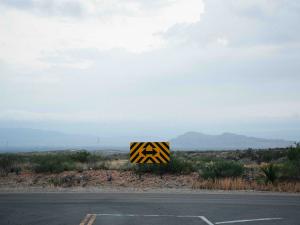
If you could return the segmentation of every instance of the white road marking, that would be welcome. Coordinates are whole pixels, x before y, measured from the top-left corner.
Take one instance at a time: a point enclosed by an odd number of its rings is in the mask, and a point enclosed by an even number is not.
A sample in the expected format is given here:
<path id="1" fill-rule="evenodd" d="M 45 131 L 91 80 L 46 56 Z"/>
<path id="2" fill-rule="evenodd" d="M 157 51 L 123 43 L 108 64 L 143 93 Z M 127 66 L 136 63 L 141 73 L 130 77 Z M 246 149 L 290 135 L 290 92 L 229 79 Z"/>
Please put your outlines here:
<path id="1" fill-rule="evenodd" d="M 215 225 L 205 217 L 203 216 L 199 216 L 199 218 L 207 224 L 210 225 Z"/>
<path id="2" fill-rule="evenodd" d="M 164 214 L 160 215 L 158 214 L 96 214 L 94 215 L 101 216 L 108 216 L 125 217 L 169 217 L 186 218 L 200 218 L 199 216 L 187 215 L 172 215 Z"/>
<path id="3" fill-rule="evenodd" d="M 215 225 L 205 217 L 203 216 L 183 215 L 177 215 L 161 214 L 163 215 L 155 214 L 122 214 L 94 214 L 97 216 L 107 216 L 124 217 L 168 217 L 185 218 L 199 218 L 203 221 L 208 225 Z"/>
<path id="4" fill-rule="evenodd" d="M 83 220 L 81 221 L 80 225 L 85 225 L 89 220 L 91 216 L 91 214 L 87 214 Z"/>
<path id="5" fill-rule="evenodd" d="M 241 223 L 248 222 L 261 221 L 280 220 L 284 219 L 282 218 L 265 218 L 251 219 L 235 220 L 229 221 L 225 221 L 217 222 L 213 223 L 210 221 L 204 216 L 184 215 L 160 214 L 162 215 L 158 214 L 105 214 L 101 213 L 103 214 L 88 214 L 84 221 L 85 223 L 87 219 L 89 221 L 88 225 L 93 224 L 96 218 L 96 216 L 105 216 L 124 217 L 167 217 L 186 218 L 198 218 L 200 219 L 208 225 L 226 224 L 235 223 Z"/>
<path id="6" fill-rule="evenodd" d="M 281 220 L 284 218 L 261 218 L 257 219 L 251 219 L 237 220 L 229 221 L 215 222 L 215 224 L 223 224 L 238 223 L 250 222 L 257 221 L 262 221 L 277 220 Z"/>
<path id="7" fill-rule="evenodd" d="M 88 221 L 87 225 L 92 225 L 96 219 L 96 215 L 95 214 L 91 214 L 93 215 L 91 216 L 89 221 Z"/>
<path id="8" fill-rule="evenodd" d="M 80 225 L 92 225 L 96 219 L 96 214 L 87 214 L 85 218 L 81 221 Z"/>

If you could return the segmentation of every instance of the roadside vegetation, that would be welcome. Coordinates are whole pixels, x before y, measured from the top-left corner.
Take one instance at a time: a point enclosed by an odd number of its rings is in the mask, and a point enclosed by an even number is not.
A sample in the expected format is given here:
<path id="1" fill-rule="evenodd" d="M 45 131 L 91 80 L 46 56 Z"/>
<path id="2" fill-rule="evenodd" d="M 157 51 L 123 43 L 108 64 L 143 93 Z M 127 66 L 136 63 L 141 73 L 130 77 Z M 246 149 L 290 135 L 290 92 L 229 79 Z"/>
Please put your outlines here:
<path id="1" fill-rule="evenodd" d="M 300 145 L 298 142 L 294 147 L 279 149 L 255 150 L 251 149 L 240 151 L 193 151 L 185 152 L 183 151 L 173 152 L 171 156 L 171 160 L 169 164 L 141 164 L 143 165 L 131 164 L 128 160 L 128 154 L 121 153 L 104 155 L 100 152 L 74 151 L 36 152 L 28 153 L 6 153 L 0 154 L 0 180 L 10 176 L 15 177 L 21 177 L 25 174 L 36 174 L 38 179 L 44 176 L 48 177 L 48 183 L 55 186 L 72 186 L 80 184 L 88 185 L 89 180 L 93 180 L 93 171 L 102 171 L 105 175 L 106 181 L 111 182 L 117 179 L 115 174 L 118 173 L 126 174 L 131 177 L 127 179 L 136 182 L 145 182 L 146 177 L 150 175 L 162 181 L 158 181 L 163 188 L 163 178 L 168 176 L 177 177 L 192 177 L 187 185 L 195 189 L 250 190 L 279 191 L 300 192 Z M 127 186 L 126 181 L 121 184 Z M 68 171 L 72 172 L 71 176 Z"/>

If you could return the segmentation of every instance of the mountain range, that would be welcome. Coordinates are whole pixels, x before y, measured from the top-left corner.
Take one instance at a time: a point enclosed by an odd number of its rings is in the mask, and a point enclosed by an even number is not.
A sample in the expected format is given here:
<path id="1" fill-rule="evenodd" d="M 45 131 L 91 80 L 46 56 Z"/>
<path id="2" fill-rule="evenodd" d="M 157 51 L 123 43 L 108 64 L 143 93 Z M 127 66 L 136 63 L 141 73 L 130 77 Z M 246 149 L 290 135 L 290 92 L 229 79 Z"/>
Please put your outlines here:
<path id="1" fill-rule="evenodd" d="M 287 147 L 293 145 L 294 141 L 289 141 L 277 139 L 268 139 L 252 137 L 230 133 L 225 133 L 218 135 L 210 135 L 197 132 L 188 132 L 175 138 L 170 140 L 171 145 L 174 149 L 197 150 L 223 150 L 246 149 L 251 148 L 255 149 L 270 148 L 274 148 Z"/>
<path id="2" fill-rule="evenodd" d="M 33 149 L 34 150 L 49 150 L 59 148 L 65 148 L 87 146 L 94 146 L 97 142 L 97 137 L 95 136 L 88 135 L 68 134 L 60 132 L 36 129 L 24 128 L 0 128 L 0 150 L 27 150 Z"/>
<path id="3" fill-rule="evenodd" d="M 74 148 L 81 148 L 93 150 L 99 149 L 105 150 L 109 149 L 124 150 L 128 150 L 129 141 L 166 141 L 166 138 L 152 137 L 113 137 L 107 138 L 90 135 L 68 134 L 60 132 L 34 129 L 24 128 L 0 128 L 0 151 L 12 151 L 35 150 L 52 150 Z M 286 140 L 272 139 L 268 139 L 252 137 L 230 133 L 225 133 L 218 135 L 212 135 L 196 132 L 188 132 L 170 140 L 171 148 L 175 150 L 229 150 L 253 148 L 253 149 L 264 148 L 277 148 L 290 146 L 295 142 Z"/>

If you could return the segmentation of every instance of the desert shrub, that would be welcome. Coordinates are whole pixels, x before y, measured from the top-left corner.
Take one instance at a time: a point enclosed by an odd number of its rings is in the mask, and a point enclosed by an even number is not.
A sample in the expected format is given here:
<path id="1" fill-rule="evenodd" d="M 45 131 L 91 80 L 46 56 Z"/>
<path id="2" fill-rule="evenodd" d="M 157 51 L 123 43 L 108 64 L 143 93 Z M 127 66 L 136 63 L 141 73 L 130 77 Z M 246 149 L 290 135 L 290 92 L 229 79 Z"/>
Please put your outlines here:
<path id="1" fill-rule="evenodd" d="M 48 182 L 50 184 L 56 186 L 60 186 L 62 183 L 61 179 L 57 177 L 53 177 L 49 179 Z"/>
<path id="2" fill-rule="evenodd" d="M 197 157 L 196 157 L 192 160 L 198 161 L 196 162 L 207 163 L 212 161 L 216 161 L 218 159 L 214 156 L 199 156 Z"/>
<path id="3" fill-rule="evenodd" d="M 86 151 L 76 151 L 78 152 L 71 153 L 70 156 L 73 161 L 79 162 L 83 163 L 88 161 L 90 158 L 92 154 L 90 152 Z"/>
<path id="4" fill-rule="evenodd" d="M 287 155 L 288 161 L 287 161 L 280 167 L 281 177 L 281 178 L 286 179 L 300 179 L 300 144 L 298 143 L 296 143 L 296 147 L 293 147 L 288 150 Z"/>
<path id="5" fill-rule="evenodd" d="M 265 166 L 261 167 L 262 172 L 264 173 L 265 179 L 265 183 L 274 183 L 278 177 L 278 171 L 277 167 L 273 164 L 271 164 L 273 163 L 269 164 Z"/>
<path id="6" fill-rule="evenodd" d="M 260 161 L 265 162 L 269 162 L 274 159 L 274 152 L 270 151 L 260 151 L 258 155 L 259 155 Z"/>
<path id="7" fill-rule="evenodd" d="M 110 169 L 108 163 L 105 161 L 99 161 L 101 162 L 97 162 L 94 166 L 95 167 L 91 167 L 92 169 L 97 170 L 109 170 Z"/>
<path id="8" fill-rule="evenodd" d="M 257 150 L 249 149 L 244 151 L 240 151 L 240 152 L 236 154 L 238 155 L 240 159 L 247 158 L 248 158 L 253 161 L 254 161 L 258 162 L 256 163 L 267 162 L 267 163 L 273 161 L 286 157 L 286 149 L 282 148 L 284 149 L 265 149 Z"/>
<path id="9" fill-rule="evenodd" d="M 123 171 L 130 171 L 135 170 L 135 166 L 137 166 L 133 164 L 128 161 L 129 162 L 127 162 L 120 167 L 120 170 Z"/>
<path id="10" fill-rule="evenodd" d="M 194 171 L 193 164 L 189 161 L 173 155 L 174 156 L 171 156 L 170 162 L 166 164 L 138 164 L 134 167 L 134 171 L 138 173 L 147 173 L 162 174 L 167 173 L 180 174 L 184 174 L 189 173 Z"/>
<path id="11" fill-rule="evenodd" d="M 33 170 L 37 173 L 58 173 L 69 170 L 74 170 L 77 168 L 76 167 L 74 162 L 70 160 L 70 158 L 62 154 L 58 154 L 54 155 L 50 154 L 45 154 L 47 155 L 40 155 L 35 157 L 34 161 Z"/>
<path id="12" fill-rule="evenodd" d="M 164 172 L 180 174 L 184 173 L 185 174 L 195 171 L 194 167 L 193 166 L 192 162 L 183 159 L 175 156 L 173 158 L 172 156 L 170 162 L 160 169 Z"/>
<path id="13" fill-rule="evenodd" d="M 90 180 L 91 176 L 86 174 L 77 175 L 75 174 L 64 174 L 66 175 L 61 175 L 53 176 L 48 179 L 48 183 L 55 186 L 68 187 L 76 186 L 80 185 L 82 186 L 86 186 L 88 181 Z"/>
<path id="14" fill-rule="evenodd" d="M 238 153 L 237 154 L 240 159 L 247 158 L 248 158 L 253 161 L 256 161 L 258 159 L 258 155 L 257 155 L 256 151 L 251 148 L 248 149 L 243 151 L 238 151 Z"/>
<path id="15" fill-rule="evenodd" d="M 15 173 L 17 175 L 19 175 L 21 173 L 22 169 L 20 166 L 15 166 L 11 168 L 10 172 Z"/>
<path id="16" fill-rule="evenodd" d="M 1 154 L 0 157 L 0 171 L 1 175 L 5 175 L 7 176 L 9 172 L 15 172 L 17 175 L 20 171 L 20 167 L 17 166 L 17 164 L 22 160 L 15 154 L 11 154 L 5 153 L 7 154 Z"/>
<path id="17" fill-rule="evenodd" d="M 244 166 L 240 163 L 233 161 L 218 160 L 216 161 L 212 161 L 208 163 L 205 164 L 201 171 L 201 176 L 205 179 L 212 179 L 230 177 L 235 178 L 233 177 L 238 177 L 242 175 L 244 171 Z"/>
<path id="18" fill-rule="evenodd" d="M 86 163 L 87 161 L 87 166 L 90 170 L 90 168 L 95 169 L 105 169 L 106 164 L 106 160 L 103 156 L 99 154 L 92 153 L 88 155 L 87 159 Z"/>
<path id="19" fill-rule="evenodd" d="M 94 162 L 103 161 L 107 161 L 108 159 L 101 154 L 95 153 L 89 153 L 88 157 L 87 158 L 87 162 Z"/>
<path id="20" fill-rule="evenodd" d="M 300 168 L 299 163 L 297 166 L 297 163 L 292 163 L 289 161 L 286 162 L 280 165 L 279 169 L 280 173 L 280 178 L 285 180 L 289 180 L 300 179 Z"/>
<path id="21" fill-rule="evenodd" d="M 298 143 L 297 142 L 296 147 L 292 147 L 288 150 L 287 155 L 288 159 L 291 161 L 296 162 L 300 162 L 300 144 Z"/>
<path id="22" fill-rule="evenodd" d="M 76 164 L 74 170 L 75 170 L 80 173 L 82 173 L 85 169 L 83 165 L 81 164 Z"/>

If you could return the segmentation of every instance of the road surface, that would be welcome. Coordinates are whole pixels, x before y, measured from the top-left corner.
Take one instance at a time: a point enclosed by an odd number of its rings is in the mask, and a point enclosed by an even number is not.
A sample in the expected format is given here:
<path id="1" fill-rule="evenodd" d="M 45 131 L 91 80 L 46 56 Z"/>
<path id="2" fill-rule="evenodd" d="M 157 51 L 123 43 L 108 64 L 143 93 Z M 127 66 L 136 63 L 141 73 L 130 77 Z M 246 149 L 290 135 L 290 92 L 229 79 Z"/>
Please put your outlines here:
<path id="1" fill-rule="evenodd" d="M 213 225 L 220 224 L 263 225 L 300 225 L 300 195 L 253 194 L 211 193 L 196 193 L 183 194 L 173 193 L 169 194 L 147 193 L 16 193 L 4 194 L 0 194 L 0 224 L 7 225 L 49 225 L 119 225 L 123 224 L 134 225 Z"/>

